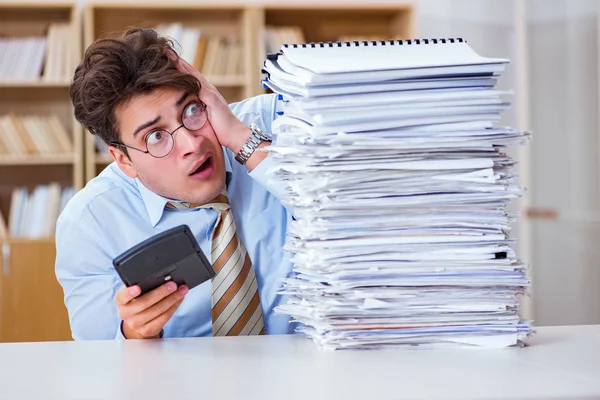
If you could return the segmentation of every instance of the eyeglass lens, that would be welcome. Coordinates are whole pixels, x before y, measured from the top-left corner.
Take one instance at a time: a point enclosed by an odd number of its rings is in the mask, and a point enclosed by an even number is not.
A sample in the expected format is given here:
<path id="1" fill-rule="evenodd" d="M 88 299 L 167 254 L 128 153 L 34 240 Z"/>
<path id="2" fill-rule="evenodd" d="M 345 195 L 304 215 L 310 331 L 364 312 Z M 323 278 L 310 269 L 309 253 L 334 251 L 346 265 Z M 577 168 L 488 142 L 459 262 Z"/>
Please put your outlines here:
<path id="1" fill-rule="evenodd" d="M 199 130 L 206 124 L 207 120 L 207 113 L 204 105 L 200 103 L 195 102 L 188 105 L 184 110 L 182 116 L 182 123 L 186 129 L 191 130 Z"/>
<path id="2" fill-rule="evenodd" d="M 174 145 L 174 140 L 173 135 L 166 131 L 162 130 L 157 130 L 148 135 L 146 139 L 147 151 L 153 156 L 159 158 L 167 156 L 171 151 Z M 187 129 L 191 131 L 195 131 L 204 127 L 208 119 L 206 110 L 204 105 L 200 103 L 195 102 L 189 104 L 184 110 L 182 116 L 182 125 Z"/>

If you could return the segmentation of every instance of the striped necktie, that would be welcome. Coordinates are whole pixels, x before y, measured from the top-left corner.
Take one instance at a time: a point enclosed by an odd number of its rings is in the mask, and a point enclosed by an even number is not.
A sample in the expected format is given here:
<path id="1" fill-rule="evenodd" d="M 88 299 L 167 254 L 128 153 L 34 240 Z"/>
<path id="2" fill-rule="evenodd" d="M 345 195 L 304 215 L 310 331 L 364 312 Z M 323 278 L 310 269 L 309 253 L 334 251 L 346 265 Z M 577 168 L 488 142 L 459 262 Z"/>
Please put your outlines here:
<path id="1" fill-rule="evenodd" d="M 224 336 L 265 335 L 265 330 L 256 277 L 249 255 L 237 234 L 232 212 L 227 196 L 223 193 L 207 204 L 181 203 L 167 203 L 168 208 L 210 208 L 216 210 L 219 214 L 211 237 L 211 262 L 216 273 L 212 283 L 212 310 L 213 336 Z"/>

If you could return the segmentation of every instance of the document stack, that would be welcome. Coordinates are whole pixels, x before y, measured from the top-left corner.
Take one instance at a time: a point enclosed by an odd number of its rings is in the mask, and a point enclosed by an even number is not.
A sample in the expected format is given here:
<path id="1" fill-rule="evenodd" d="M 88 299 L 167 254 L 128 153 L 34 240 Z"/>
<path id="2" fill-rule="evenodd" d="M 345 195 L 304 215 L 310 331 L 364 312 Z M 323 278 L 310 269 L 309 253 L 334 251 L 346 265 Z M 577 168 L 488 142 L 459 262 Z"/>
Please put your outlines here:
<path id="1" fill-rule="evenodd" d="M 481 57 L 462 39 L 423 39 L 399 41 L 340 42 L 282 46 L 280 53 L 267 56 L 264 85 L 280 95 L 284 111 L 273 123 L 274 140 L 270 149 L 274 164 L 270 171 L 272 181 L 284 190 L 282 201 L 294 214 L 284 250 L 293 253 L 294 276 L 285 281 L 281 293 L 290 297 L 276 312 L 291 315 L 299 329 L 324 349 L 503 347 L 525 344 L 532 328 L 520 315 L 520 298 L 527 293 L 529 282 L 525 266 L 510 247 L 515 241 L 508 235 L 516 216 L 507 213 L 507 203 L 521 195 L 513 160 L 505 152 L 508 145 L 526 142 L 528 135 L 499 124 L 501 113 L 511 105 L 503 98 L 511 92 L 497 90 L 494 86 L 509 60 Z"/>

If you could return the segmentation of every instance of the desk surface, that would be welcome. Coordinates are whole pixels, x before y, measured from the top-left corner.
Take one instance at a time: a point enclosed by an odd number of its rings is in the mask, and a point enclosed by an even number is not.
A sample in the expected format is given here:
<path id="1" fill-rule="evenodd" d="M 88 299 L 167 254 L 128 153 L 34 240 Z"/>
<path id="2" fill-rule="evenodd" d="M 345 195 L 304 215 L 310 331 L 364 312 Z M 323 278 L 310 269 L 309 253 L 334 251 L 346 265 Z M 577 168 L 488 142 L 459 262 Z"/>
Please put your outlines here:
<path id="1" fill-rule="evenodd" d="M 590 326 L 539 328 L 529 347 L 500 350 L 407 350 L 322 352 L 310 341 L 299 335 L 233 338 L 197 338 L 154 341 L 113 341 L 0 344 L 0 399 L 168 399 L 303 399 L 417 399 L 426 398 L 483 399 L 525 399 L 600 398 L 600 326 Z"/>

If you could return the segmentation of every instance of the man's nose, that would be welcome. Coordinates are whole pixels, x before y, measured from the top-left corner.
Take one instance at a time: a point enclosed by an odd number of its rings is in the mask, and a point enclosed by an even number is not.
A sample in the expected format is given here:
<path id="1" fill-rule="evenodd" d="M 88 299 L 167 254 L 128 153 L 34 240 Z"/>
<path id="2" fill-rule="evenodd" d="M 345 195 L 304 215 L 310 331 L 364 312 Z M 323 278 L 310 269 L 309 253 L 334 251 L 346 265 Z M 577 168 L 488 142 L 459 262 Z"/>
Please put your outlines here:
<path id="1" fill-rule="evenodd" d="M 193 154 L 197 154 L 200 150 L 205 140 L 204 136 L 195 131 L 188 131 L 185 127 L 181 127 L 174 135 L 175 144 L 178 154 L 185 158 L 186 157 Z"/>

